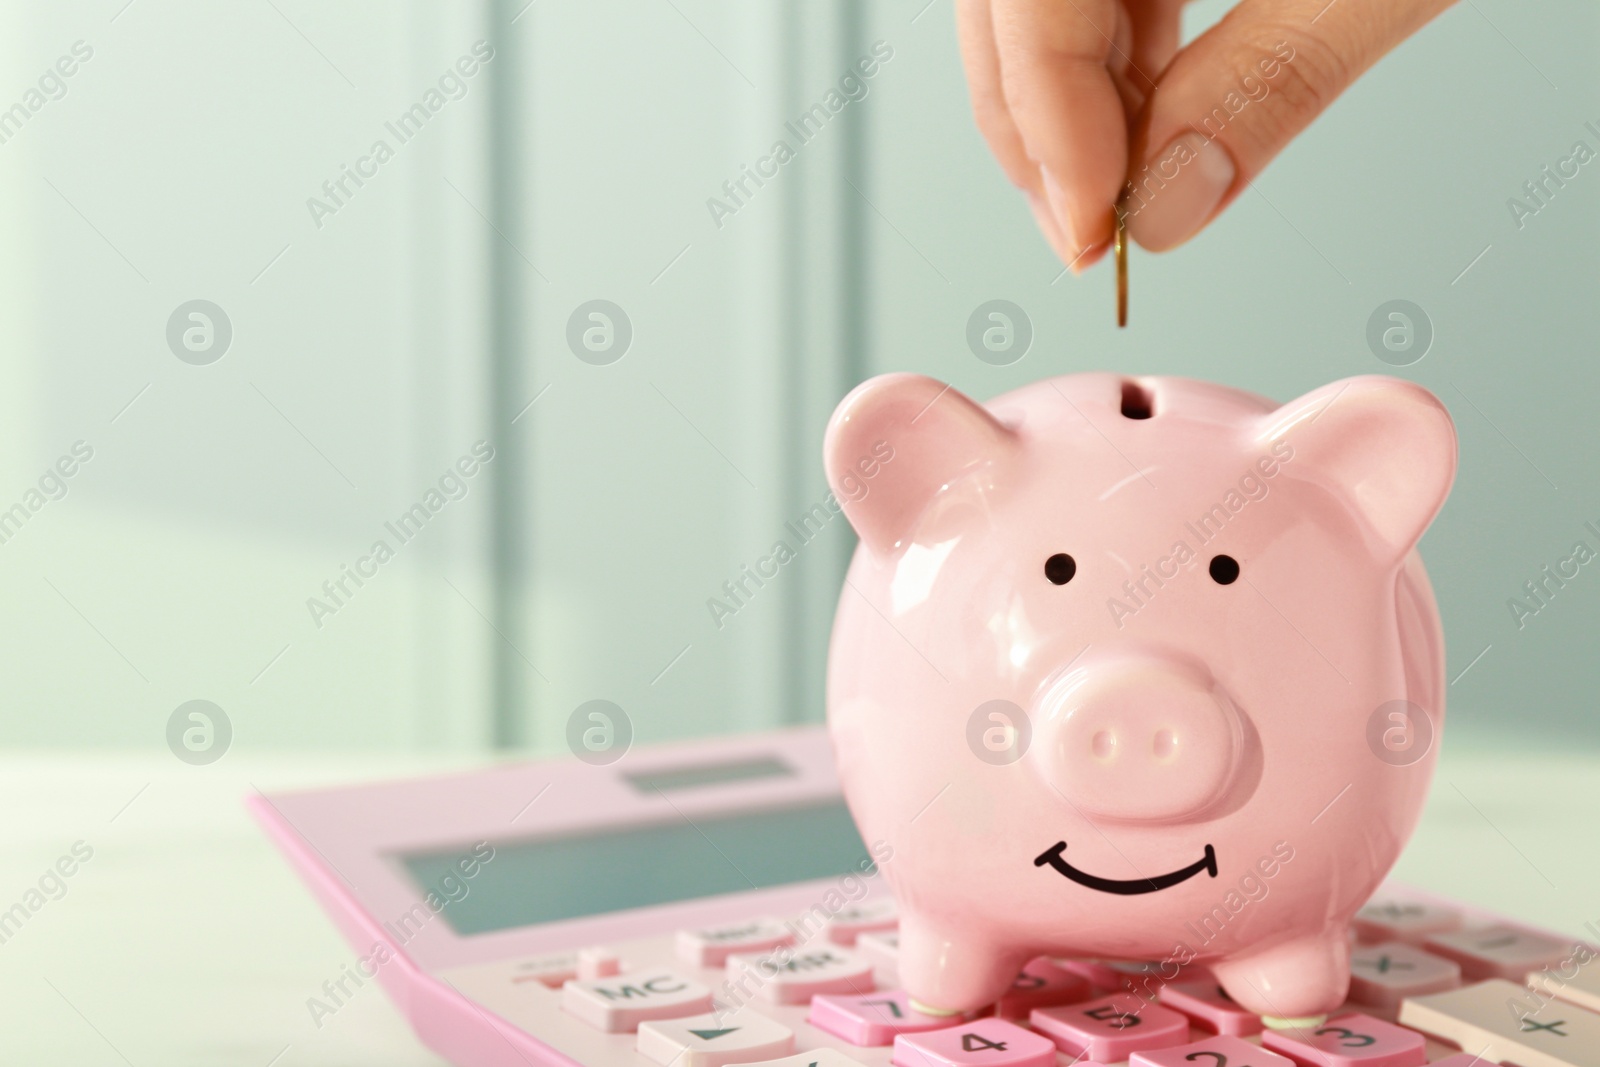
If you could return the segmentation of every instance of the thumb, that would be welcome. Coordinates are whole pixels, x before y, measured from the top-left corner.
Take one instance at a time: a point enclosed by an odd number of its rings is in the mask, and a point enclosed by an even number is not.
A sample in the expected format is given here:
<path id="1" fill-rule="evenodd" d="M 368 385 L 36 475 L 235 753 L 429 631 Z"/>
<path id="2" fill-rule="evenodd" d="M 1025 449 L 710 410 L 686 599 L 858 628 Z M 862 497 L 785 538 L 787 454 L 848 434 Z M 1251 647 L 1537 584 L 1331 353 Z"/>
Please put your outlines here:
<path id="1" fill-rule="evenodd" d="M 1144 247 L 1157 252 L 1177 246 L 1196 234 L 1361 73 L 1452 2 L 1443 0 L 1243 0 L 1217 24 L 1177 54 L 1159 80 L 1136 129 L 1126 191 L 1129 233 Z"/>

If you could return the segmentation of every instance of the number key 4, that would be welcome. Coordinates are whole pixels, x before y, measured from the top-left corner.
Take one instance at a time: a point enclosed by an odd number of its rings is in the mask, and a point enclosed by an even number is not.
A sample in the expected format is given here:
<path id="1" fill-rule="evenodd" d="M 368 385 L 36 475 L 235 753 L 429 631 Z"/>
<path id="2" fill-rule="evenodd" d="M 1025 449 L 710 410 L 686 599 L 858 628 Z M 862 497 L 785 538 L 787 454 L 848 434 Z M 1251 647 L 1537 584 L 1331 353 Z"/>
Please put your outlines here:
<path id="1" fill-rule="evenodd" d="M 892 1060 L 895 1067 L 1056 1067 L 1056 1049 L 1051 1041 L 1013 1023 L 994 1017 L 989 1017 L 935 1031 L 898 1035 L 894 1041 Z"/>

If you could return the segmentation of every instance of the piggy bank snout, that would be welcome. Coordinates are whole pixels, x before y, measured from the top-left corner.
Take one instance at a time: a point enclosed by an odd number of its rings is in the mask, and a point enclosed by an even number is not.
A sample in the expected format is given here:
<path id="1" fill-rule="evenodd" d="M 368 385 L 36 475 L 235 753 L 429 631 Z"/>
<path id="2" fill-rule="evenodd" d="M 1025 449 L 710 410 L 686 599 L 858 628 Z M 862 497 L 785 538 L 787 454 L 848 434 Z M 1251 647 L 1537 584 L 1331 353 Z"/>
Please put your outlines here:
<path id="1" fill-rule="evenodd" d="M 1204 816 L 1227 792 L 1239 765 L 1244 733 L 1242 721 L 1232 702 L 1203 670 L 1152 659 L 1082 668 L 1048 688 L 1035 710 L 1036 750 L 1047 784 L 1087 817 L 1161 823 L 1190 821 Z"/>

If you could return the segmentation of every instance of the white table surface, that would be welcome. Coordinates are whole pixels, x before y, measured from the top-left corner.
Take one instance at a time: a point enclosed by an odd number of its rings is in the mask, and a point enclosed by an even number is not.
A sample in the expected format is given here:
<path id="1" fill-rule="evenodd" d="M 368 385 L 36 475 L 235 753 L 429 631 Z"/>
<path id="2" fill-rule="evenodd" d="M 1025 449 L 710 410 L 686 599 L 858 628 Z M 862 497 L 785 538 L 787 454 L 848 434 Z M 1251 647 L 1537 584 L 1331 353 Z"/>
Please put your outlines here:
<path id="1" fill-rule="evenodd" d="M 262 758 L 233 754 L 207 768 L 186 767 L 167 755 L 11 754 L 0 756 L 0 911 L 11 907 L 76 840 L 87 842 L 95 854 L 67 883 L 67 895 L 49 902 L 0 948 L 0 1063 L 169 1067 L 194 1064 L 276 1067 L 440 1064 L 415 1038 L 379 988 L 370 983 L 318 1028 L 305 1001 L 354 956 L 240 804 L 246 793 L 457 769 L 470 762 L 351 756 Z M 1600 926 L 1600 861 L 1595 820 L 1600 811 L 1600 758 L 1531 753 L 1455 754 L 1446 748 L 1423 824 L 1394 873 L 1405 881 L 1577 937 L 1587 921 Z"/>

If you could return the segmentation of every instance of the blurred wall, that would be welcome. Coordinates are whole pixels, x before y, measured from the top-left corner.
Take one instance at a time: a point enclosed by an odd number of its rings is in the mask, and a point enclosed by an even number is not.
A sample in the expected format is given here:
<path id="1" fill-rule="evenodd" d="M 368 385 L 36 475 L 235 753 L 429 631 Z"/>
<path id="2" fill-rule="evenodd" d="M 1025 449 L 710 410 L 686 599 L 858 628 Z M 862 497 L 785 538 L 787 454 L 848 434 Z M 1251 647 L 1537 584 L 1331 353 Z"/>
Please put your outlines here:
<path id="1" fill-rule="evenodd" d="M 806 541 L 775 579 L 735 604 L 724 591 L 826 493 L 817 453 L 831 405 L 867 373 L 918 369 L 984 399 L 1040 376 L 1096 368 L 1211 378 L 1285 399 L 1350 373 L 1391 372 L 1425 383 L 1451 406 L 1462 437 L 1456 493 L 1422 545 L 1446 620 L 1453 744 L 1598 745 L 1596 627 L 1600 580 L 1584 570 L 1535 614 L 1516 619 L 1507 602 L 1582 539 L 1600 551 L 1600 478 L 1588 463 L 1599 181 L 1587 166 L 1520 227 L 1506 202 L 1581 140 L 1600 151 L 1594 8 L 1569 0 L 1528 8 L 1501 0 L 1459 4 L 1361 80 L 1199 240 L 1160 258 L 1134 252 L 1132 325 L 1114 328 L 1109 269 L 1064 276 L 972 126 L 948 2 L 513 1 L 477 5 L 110 2 L 0 8 L 0 105 L 22 102 L 63 57 L 92 48 L 0 142 L 0 323 L 0 509 L 21 501 L 79 440 L 94 453 L 0 545 L 1 742 L 11 745 L 161 745 L 175 707 L 202 698 L 224 708 L 240 746 L 554 749 L 581 702 L 614 700 L 641 741 L 819 719 L 827 626 L 852 537 L 840 518 Z M 1028 353 L 1009 367 L 980 362 L 966 346 L 967 317 L 997 297 L 1021 306 L 1034 332 Z M 1433 336 L 1420 361 L 1391 367 L 1368 346 L 1368 320 L 1396 298 L 1420 306 Z M 788 127 L 869 55 L 878 69 L 820 129 Z M 221 354 L 185 308 L 198 299 L 222 308 L 232 335 Z M 1197 33 L 1227 6 L 1202 0 L 1187 19 Z M 415 531 L 387 527 L 421 504 Z"/>
<path id="2" fill-rule="evenodd" d="M 420 500 L 477 440 L 492 440 L 485 383 L 487 228 L 472 204 L 487 198 L 486 66 L 403 141 L 387 128 L 488 32 L 480 11 L 433 6 L 117 2 L 5 6 L 0 100 L 8 107 L 44 85 L 45 102 L 0 131 L 4 353 L 0 366 L 0 509 L 23 502 L 60 457 L 93 450 L 65 483 L 66 493 L 0 529 L 0 673 L 6 680 L 0 735 L 8 744 L 160 745 L 176 706 L 200 698 L 223 708 L 239 745 L 477 746 L 490 738 L 490 656 L 475 604 L 492 600 L 484 533 L 489 495 L 481 474 L 406 544 L 384 527 Z M 394 553 L 383 565 L 360 562 L 383 539 Z M 181 309 L 199 299 L 214 305 L 199 321 Z M 373 572 L 360 587 L 344 576 L 346 566 Z M 371 150 L 382 139 L 391 151 L 380 166 Z M 343 168 L 370 172 L 358 187 Z"/>

